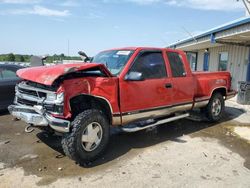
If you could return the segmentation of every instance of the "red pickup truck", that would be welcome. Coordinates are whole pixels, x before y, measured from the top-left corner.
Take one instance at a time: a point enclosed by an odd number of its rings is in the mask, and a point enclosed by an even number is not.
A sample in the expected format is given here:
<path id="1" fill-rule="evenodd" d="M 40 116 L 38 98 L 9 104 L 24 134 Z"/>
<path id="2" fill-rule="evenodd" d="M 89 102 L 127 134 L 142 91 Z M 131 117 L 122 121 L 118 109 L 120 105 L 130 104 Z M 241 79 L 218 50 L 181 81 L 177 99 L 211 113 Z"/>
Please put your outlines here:
<path id="1" fill-rule="evenodd" d="M 236 95 L 235 91 L 231 90 L 231 77 L 229 72 L 198 72 L 192 73 L 185 53 L 182 51 L 163 48 L 129 47 L 128 48 L 114 49 L 101 52 L 92 58 L 90 62 L 74 64 L 65 64 L 43 67 L 26 68 L 20 70 L 16 73 L 23 81 L 16 86 L 16 95 L 14 103 L 8 109 L 12 115 L 27 122 L 31 126 L 37 127 L 62 135 L 62 146 L 66 155 L 79 163 L 95 160 L 105 149 L 109 141 L 110 126 L 119 126 L 123 131 L 130 132 L 137 131 L 161 124 L 187 117 L 192 110 L 200 107 L 210 121 L 219 121 L 224 111 L 224 100 Z"/>

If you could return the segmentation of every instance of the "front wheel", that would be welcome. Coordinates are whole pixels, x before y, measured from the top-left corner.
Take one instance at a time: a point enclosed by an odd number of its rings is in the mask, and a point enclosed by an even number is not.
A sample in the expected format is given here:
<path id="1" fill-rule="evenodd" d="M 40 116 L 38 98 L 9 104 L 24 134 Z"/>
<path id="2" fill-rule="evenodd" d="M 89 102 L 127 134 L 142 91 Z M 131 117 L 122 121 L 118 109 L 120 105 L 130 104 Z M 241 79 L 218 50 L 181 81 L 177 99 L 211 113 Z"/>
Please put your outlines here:
<path id="1" fill-rule="evenodd" d="M 213 94 L 206 108 L 206 115 L 209 121 L 214 122 L 216 122 L 220 120 L 221 119 L 224 112 L 225 106 L 225 102 L 223 97 L 220 93 L 217 93 Z"/>
<path id="2" fill-rule="evenodd" d="M 108 143 L 109 139 L 109 124 L 106 117 L 103 113 L 98 110 L 91 109 L 83 112 L 77 115 L 72 123 L 71 122 L 72 129 L 70 133 L 64 135 L 62 139 L 62 146 L 65 153 L 69 157 L 74 160 L 81 165 L 85 164 L 86 162 L 90 162 L 94 160 L 101 155 L 104 151 Z"/>

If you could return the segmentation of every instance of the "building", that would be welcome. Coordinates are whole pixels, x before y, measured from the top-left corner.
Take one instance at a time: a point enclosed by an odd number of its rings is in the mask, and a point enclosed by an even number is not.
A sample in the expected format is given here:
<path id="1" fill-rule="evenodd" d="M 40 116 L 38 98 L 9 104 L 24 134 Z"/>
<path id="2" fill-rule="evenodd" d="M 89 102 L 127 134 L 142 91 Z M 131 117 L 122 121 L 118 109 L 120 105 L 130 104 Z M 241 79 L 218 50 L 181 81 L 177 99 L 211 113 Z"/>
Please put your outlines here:
<path id="1" fill-rule="evenodd" d="M 167 47 L 179 49 L 186 51 L 190 62 L 190 65 L 193 71 L 230 71 L 232 75 L 232 85 L 235 90 L 237 87 L 238 81 L 246 81 L 248 66 L 249 63 L 249 70 L 250 68 L 250 17 L 244 17 L 209 30 L 198 35 L 176 42 Z"/>

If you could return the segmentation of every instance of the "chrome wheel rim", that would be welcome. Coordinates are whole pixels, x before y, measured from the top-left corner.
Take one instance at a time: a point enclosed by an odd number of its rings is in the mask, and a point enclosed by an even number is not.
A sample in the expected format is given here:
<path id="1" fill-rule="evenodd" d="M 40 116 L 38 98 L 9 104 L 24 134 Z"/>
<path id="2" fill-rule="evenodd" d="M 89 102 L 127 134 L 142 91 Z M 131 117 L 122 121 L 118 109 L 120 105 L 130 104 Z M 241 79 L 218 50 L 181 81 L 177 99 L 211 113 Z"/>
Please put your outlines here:
<path id="1" fill-rule="evenodd" d="M 214 116 L 218 116 L 221 112 L 222 107 L 221 102 L 219 99 L 215 99 L 212 104 L 212 113 Z"/>
<path id="2" fill-rule="evenodd" d="M 103 133 L 103 132 L 102 128 L 100 124 L 96 122 L 93 122 L 88 125 L 87 125 L 82 134 L 81 140 L 82 142 L 82 146 L 84 150 L 89 152 L 95 150 L 100 144 L 102 139 Z"/>

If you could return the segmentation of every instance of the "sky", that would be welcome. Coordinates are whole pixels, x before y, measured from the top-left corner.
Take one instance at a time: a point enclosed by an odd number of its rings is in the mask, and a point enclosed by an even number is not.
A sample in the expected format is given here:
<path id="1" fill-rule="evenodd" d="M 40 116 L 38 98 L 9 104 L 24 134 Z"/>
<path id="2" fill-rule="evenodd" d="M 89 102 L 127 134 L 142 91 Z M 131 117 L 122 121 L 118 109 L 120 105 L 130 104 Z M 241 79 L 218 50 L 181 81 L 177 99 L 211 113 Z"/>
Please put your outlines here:
<path id="1" fill-rule="evenodd" d="M 84 51 L 91 56 L 102 50 L 119 47 L 134 46 L 141 46 L 164 47 L 172 43 L 185 38 L 190 37 L 189 32 L 193 35 L 239 18 L 245 16 L 245 12 L 242 1 L 232 0 L 0 0 L 0 54 L 11 53 L 38 55 L 53 54 L 77 55 L 78 50 Z"/>

